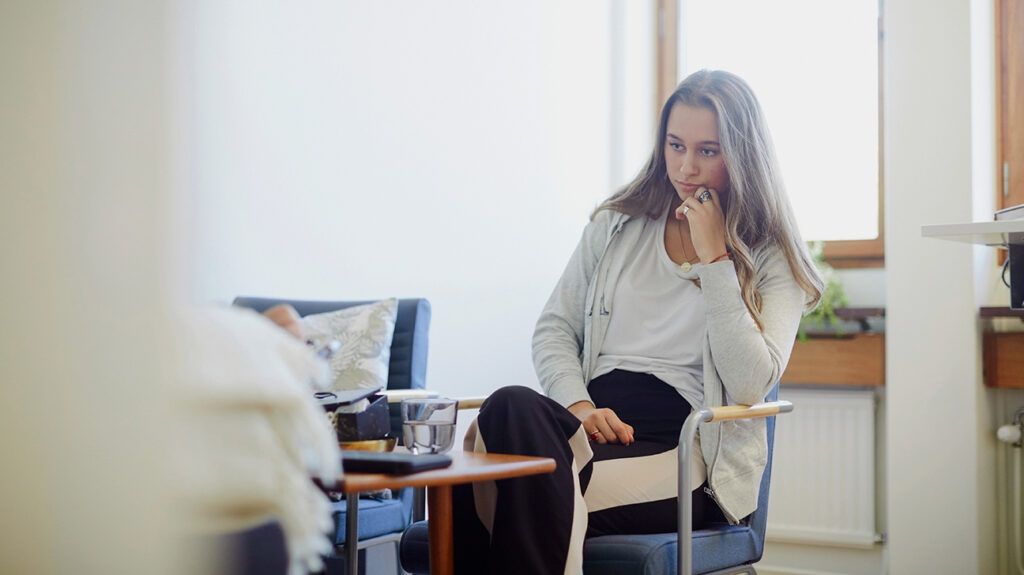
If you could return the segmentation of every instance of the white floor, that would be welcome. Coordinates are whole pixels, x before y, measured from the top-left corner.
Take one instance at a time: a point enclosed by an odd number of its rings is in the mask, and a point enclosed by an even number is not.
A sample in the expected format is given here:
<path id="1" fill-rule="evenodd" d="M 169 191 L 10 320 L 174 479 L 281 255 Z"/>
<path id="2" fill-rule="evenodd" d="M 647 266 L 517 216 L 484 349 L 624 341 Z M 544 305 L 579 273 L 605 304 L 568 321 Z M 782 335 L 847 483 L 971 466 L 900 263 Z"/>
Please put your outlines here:
<path id="1" fill-rule="evenodd" d="M 769 542 L 766 546 L 763 558 L 756 566 L 758 573 L 762 575 L 881 575 L 886 571 L 882 544 L 879 544 L 870 549 L 859 549 L 824 546 L 802 545 Z"/>

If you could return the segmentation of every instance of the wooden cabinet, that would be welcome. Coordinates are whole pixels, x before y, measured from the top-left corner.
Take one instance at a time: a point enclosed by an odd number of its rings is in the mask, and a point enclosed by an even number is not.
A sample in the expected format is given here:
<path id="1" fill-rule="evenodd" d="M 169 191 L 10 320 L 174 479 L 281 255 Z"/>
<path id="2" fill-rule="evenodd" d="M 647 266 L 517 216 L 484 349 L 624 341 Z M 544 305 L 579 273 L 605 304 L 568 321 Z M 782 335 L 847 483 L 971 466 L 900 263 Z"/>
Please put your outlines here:
<path id="1" fill-rule="evenodd" d="M 985 385 L 989 387 L 1024 389 L 1024 332 L 986 332 L 983 337 L 984 373 Z"/>
<path id="2" fill-rule="evenodd" d="M 885 337 L 878 321 L 885 316 L 885 308 L 859 308 L 838 308 L 835 313 L 847 327 L 847 334 L 839 337 L 832 335 L 823 335 L 796 342 L 789 362 L 781 380 L 783 385 L 846 386 L 882 386 L 885 382 Z M 870 325 L 872 321 L 876 322 L 875 326 Z"/>
<path id="3" fill-rule="evenodd" d="M 879 331 L 870 331 L 865 327 L 863 331 L 851 333 L 841 337 L 821 336 L 795 342 L 789 363 L 781 379 L 783 385 L 842 386 L 868 387 L 885 385 L 885 334 Z M 984 381 L 987 387 L 1024 389 L 1024 331 L 993 331 L 990 324 L 982 337 Z M 1024 311 L 1002 307 L 981 307 L 978 315 L 983 321 L 999 318 L 1014 318 L 1024 321 Z M 884 308 L 845 308 L 836 311 L 842 319 L 863 321 L 870 317 L 884 317 Z"/>
<path id="4" fill-rule="evenodd" d="M 1014 318 L 1024 321 L 1024 311 L 1002 307 L 981 307 L 978 315 L 984 321 L 985 329 L 983 336 L 983 360 L 984 382 L 987 387 L 1024 389 L 1024 331 L 994 331 L 994 321 L 998 318 Z"/>
<path id="5" fill-rule="evenodd" d="M 882 333 L 859 333 L 851 336 L 811 338 L 805 341 L 797 341 L 782 379 L 783 385 L 838 385 L 861 386 L 883 386 L 885 381 L 885 339 Z"/>

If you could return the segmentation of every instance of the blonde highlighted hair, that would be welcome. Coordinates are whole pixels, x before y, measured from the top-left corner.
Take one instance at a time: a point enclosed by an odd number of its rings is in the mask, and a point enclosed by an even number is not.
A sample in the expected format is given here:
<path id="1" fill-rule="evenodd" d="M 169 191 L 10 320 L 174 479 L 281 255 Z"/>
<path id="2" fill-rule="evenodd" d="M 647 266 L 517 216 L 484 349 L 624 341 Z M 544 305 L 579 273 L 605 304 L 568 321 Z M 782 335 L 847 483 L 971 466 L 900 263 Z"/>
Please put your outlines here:
<path id="1" fill-rule="evenodd" d="M 684 79 L 666 102 L 661 112 L 657 137 L 651 157 L 636 178 L 601 204 L 592 216 L 605 209 L 637 216 L 643 215 L 652 219 L 664 217 L 677 195 L 668 178 L 665 156 L 667 122 L 673 106 L 680 104 L 709 109 L 715 113 L 719 129 L 719 140 L 730 182 L 729 189 L 719 194 L 725 216 L 726 240 L 738 275 L 743 300 L 755 321 L 761 326 L 761 297 L 756 287 L 757 278 L 753 254 L 755 249 L 769 245 L 777 246 L 783 253 L 796 281 L 806 293 L 808 309 L 817 305 L 823 289 L 823 282 L 800 235 L 785 189 L 769 131 L 760 106 L 750 87 L 741 78 L 724 71 L 699 70 Z"/>

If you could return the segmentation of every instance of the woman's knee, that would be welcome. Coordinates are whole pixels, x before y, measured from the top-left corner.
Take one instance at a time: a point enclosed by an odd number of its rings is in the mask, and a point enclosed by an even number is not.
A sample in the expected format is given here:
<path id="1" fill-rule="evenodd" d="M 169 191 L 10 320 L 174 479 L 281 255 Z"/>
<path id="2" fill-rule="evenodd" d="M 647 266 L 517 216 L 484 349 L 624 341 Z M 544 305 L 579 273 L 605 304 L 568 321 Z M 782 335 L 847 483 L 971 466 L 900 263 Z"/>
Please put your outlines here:
<path id="1" fill-rule="evenodd" d="M 490 409 L 512 407 L 520 407 L 532 404 L 544 400 L 544 397 L 533 389 L 523 386 L 507 386 L 498 389 L 490 394 L 481 407 L 481 411 Z"/>

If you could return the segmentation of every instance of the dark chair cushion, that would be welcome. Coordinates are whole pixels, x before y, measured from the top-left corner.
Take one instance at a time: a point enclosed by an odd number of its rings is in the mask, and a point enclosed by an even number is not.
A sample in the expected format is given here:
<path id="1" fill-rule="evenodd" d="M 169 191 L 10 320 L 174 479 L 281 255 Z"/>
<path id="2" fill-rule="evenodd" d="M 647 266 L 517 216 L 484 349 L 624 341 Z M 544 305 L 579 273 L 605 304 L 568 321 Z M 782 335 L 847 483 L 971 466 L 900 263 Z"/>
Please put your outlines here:
<path id="1" fill-rule="evenodd" d="M 584 572 L 588 575 L 664 575 L 676 572 L 678 547 L 676 533 L 652 535 L 612 535 L 588 539 L 584 546 Z M 722 525 L 693 532 L 694 573 L 700 574 L 754 562 L 761 558 L 756 536 L 749 526 L 742 525 L 734 526 Z"/>
<path id="2" fill-rule="evenodd" d="M 402 489 L 400 496 L 394 499 L 386 500 L 380 500 L 372 498 L 359 498 L 359 539 L 364 540 L 389 534 L 401 532 L 409 523 L 411 518 L 411 505 L 412 501 L 411 488 Z M 337 545 L 343 545 L 346 540 L 347 501 L 343 500 L 332 504 L 336 528 L 334 540 Z"/>
<path id="3" fill-rule="evenodd" d="M 664 575 L 676 572 L 677 552 L 677 537 L 675 533 L 652 535 L 612 535 L 588 539 L 584 546 L 584 571 L 586 575 Z M 694 532 L 694 573 L 699 574 L 755 562 L 761 557 L 756 535 L 747 525 L 736 526 L 722 525 Z M 400 545 L 400 555 L 403 568 L 413 574 L 420 575 L 429 574 L 428 526 L 426 521 L 413 524 L 403 535 Z"/>
<path id="4" fill-rule="evenodd" d="M 403 569 L 412 575 L 429 575 L 429 541 L 427 521 L 420 521 L 411 525 L 403 534 L 399 545 L 400 555 L 400 561 Z"/>
<path id="5" fill-rule="evenodd" d="M 212 543 L 227 553 L 226 561 L 222 572 L 226 575 L 286 575 L 288 568 L 288 556 L 283 529 L 277 521 L 271 521 L 247 530 L 215 538 L 210 538 L 201 542 L 204 546 Z"/>

